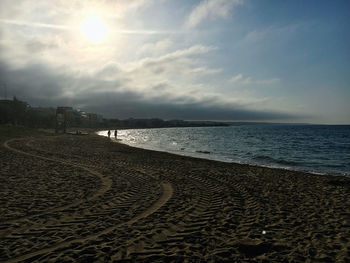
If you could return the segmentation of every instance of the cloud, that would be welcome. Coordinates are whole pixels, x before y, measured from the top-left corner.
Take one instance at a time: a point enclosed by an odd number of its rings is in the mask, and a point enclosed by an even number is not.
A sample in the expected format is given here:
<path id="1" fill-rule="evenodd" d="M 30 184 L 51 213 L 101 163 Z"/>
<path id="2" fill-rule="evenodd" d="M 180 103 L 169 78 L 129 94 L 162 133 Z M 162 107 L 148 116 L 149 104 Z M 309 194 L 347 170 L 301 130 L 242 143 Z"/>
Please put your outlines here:
<path id="1" fill-rule="evenodd" d="M 179 90 L 184 89 L 184 90 L 194 82 L 194 78 L 211 74 L 219 73 L 222 69 L 214 69 L 208 68 L 199 63 L 198 58 L 202 55 L 217 49 L 212 46 L 195 45 L 185 49 L 181 49 L 156 57 L 148 57 L 124 64 L 122 67 L 129 79 L 134 83 L 133 88 L 137 88 L 141 90 L 146 90 L 150 87 L 160 83 L 168 82 L 173 83 L 172 87 L 177 86 Z"/>
<path id="2" fill-rule="evenodd" d="M 45 22 L 49 18 L 56 20 L 64 21 L 69 16 L 75 15 L 79 16 L 88 13 L 98 13 L 105 14 L 106 17 L 117 18 L 123 17 L 129 12 L 139 9 L 145 6 L 153 4 L 156 0 L 90 0 L 86 1 L 74 0 L 60 0 L 54 1 L 36 0 L 35 3 L 31 0 L 19 0 L 15 1 L 9 0 L 1 0 L 0 5 L 0 14 L 3 18 L 14 19 L 18 16 L 25 17 L 32 17 L 33 14 L 37 14 L 39 19 L 45 18 Z M 58 18 L 62 15 L 61 19 Z"/>
<path id="3" fill-rule="evenodd" d="M 29 53 L 39 53 L 46 50 L 49 50 L 58 48 L 58 45 L 55 43 L 51 41 L 45 41 L 36 39 L 32 39 L 34 40 L 31 40 L 26 43 L 26 47 Z"/>
<path id="4" fill-rule="evenodd" d="M 40 29 L 47 29 L 65 31 L 79 31 L 81 23 L 88 17 L 92 15 L 99 17 L 104 21 L 116 23 L 124 19 L 129 15 L 134 15 L 133 13 L 140 11 L 144 7 L 152 5 L 157 0 L 89 0 L 85 1 L 71 0 L 60 0 L 54 1 L 36 0 L 35 3 L 31 0 L 20 0 L 16 1 L 6 0 L 0 0 L 0 26 L 5 24 L 20 27 L 30 27 Z M 128 30 L 121 30 L 119 23 L 115 28 L 115 32 L 125 34 L 164 34 L 164 32 L 157 32 L 153 30 L 132 30 L 129 26 Z"/>
<path id="5" fill-rule="evenodd" d="M 190 73 L 195 74 L 206 75 L 211 74 L 215 74 L 219 73 L 223 71 L 222 69 L 210 69 L 202 67 L 198 67 L 196 68 L 192 68 L 194 69 L 190 70 Z"/>
<path id="6" fill-rule="evenodd" d="M 0 19 L 0 23 L 2 23 L 12 25 L 29 27 L 46 28 L 61 30 L 77 30 L 80 28 L 70 26 L 53 24 L 44 23 L 40 23 L 28 21 L 16 20 L 4 19 Z"/>
<path id="7" fill-rule="evenodd" d="M 294 23 L 296 24 L 292 24 L 285 26 L 270 26 L 265 28 L 257 29 L 253 30 L 249 32 L 240 40 L 240 44 L 242 45 L 253 44 L 257 44 L 262 45 L 263 42 L 268 40 L 272 41 L 276 41 L 280 42 L 282 39 L 287 38 L 287 39 L 292 38 L 295 34 L 295 33 L 299 32 L 304 29 L 303 28 L 307 27 L 307 25 L 303 23 Z"/>
<path id="8" fill-rule="evenodd" d="M 202 0 L 192 11 L 188 18 L 186 22 L 186 26 L 192 28 L 197 26 L 203 21 L 208 19 L 213 20 L 217 18 L 226 18 L 235 6 L 243 4 L 243 0 Z"/>
<path id="9" fill-rule="evenodd" d="M 171 47 L 172 47 L 174 43 L 169 39 L 167 38 L 168 39 L 163 39 L 156 42 L 146 43 L 142 45 L 140 49 L 138 49 L 137 54 L 140 55 L 149 55 L 147 56 L 153 55 L 157 55 L 167 50 Z"/>
<path id="10" fill-rule="evenodd" d="M 93 112 L 100 113 L 107 117 L 127 118 L 132 117 L 146 118 L 157 117 L 168 119 L 193 119 L 264 120 L 288 119 L 296 116 L 284 113 L 269 111 L 250 110 L 248 102 L 240 102 L 239 99 L 228 98 L 221 94 L 201 92 L 201 87 L 191 86 L 185 87 L 178 87 L 166 81 L 158 83 L 141 90 L 134 87 L 135 82 L 129 79 L 125 72 L 119 69 L 118 65 L 105 67 L 99 74 L 112 72 L 118 76 L 111 81 L 107 81 L 97 77 L 97 73 L 91 76 L 48 67 L 40 65 L 30 65 L 21 69 L 12 69 L 2 62 L 0 68 L 0 78 L 7 84 L 9 97 L 15 95 L 19 98 L 35 106 L 60 106 L 65 105 Z"/>
<path id="11" fill-rule="evenodd" d="M 190 44 L 193 40 L 187 42 L 179 36 L 170 35 L 162 39 L 153 40 L 158 36 L 116 34 L 108 43 L 94 44 L 87 42 L 74 28 L 82 22 L 90 10 L 104 13 L 116 30 L 122 30 L 123 15 L 133 12 L 150 3 L 149 1 L 77 1 L 65 0 L 55 1 L 51 9 L 47 1 L 39 0 L 35 4 L 27 0 L 18 3 L 19 9 L 14 8 L 13 1 L 0 2 L 0 7 L 12 6 L 17 12 L 14 18 L 0 14 L 2 34 L 0 42 L 0 80 L 7 84 L 9 96 L 13 95 L 35 106 L 71 106 L 89 111 L 103 114 L 108 117 L 126 118 L 131 117 L 160 117 L 166 119 L 176 118 L 183 119 L 228 119 L 232 120 L 253 119 L 289 118 L 289 114 L 275 112 L 270 110 L 257 110 L 265 98 L 258 98 L 240 93 L 235 95 L 217 92 L 218 75 L 224 70 L 212 66 L 207 60 L 211 52 L 216 53 L 217 47 L 203 44 Z M 239 1 L 211 1 L 202 1 L 193 13 L 192 26 L 196 26 L 205 19 L 214 19 L 218 17 L 226 17 L 232 9 Z M 242 77 L 239 81 L 255 83 L 260 81 Z M 137 27 L 143 24 L 133 21 Z M 121 8 L 115 13 L 117 4 Z M 87 2 L 96 4 L 88 7 Z M 64 25 L 71 25 L 67 29 Z"/>
<path id="12" fill-rule="evenodd" d="M 138 68 L 149 67 L 147 68 L 155 67 L 168 64 L 169 63 L 179 61 L 184 61 L 184 59 L 198 55 L 207 53 L 216 49 L 216 47 L 210 46 L 199 45 L 195 45 L 186 49 L 182 49 L 174 51 L 158 57 L 150 57 L 144 58 L 136 62 L 133 62 L 129 63 L 129 67 L 134 69 Z"/>
<path id="13" fill-rule="evenodd" d="M 143 60 L 142 61 L 141 63 L 145 64 L 149 64 L 151 63 L 164 61 L 177 59 L 183 57 L 191 56 L 201 54 L 207 53 L 216 49 L 218 49 L 216 47 L 212 46 L 199 45 L 195 45 L 185 49 L 183 49 L 172 52 L 155 59 L 151 58 L 147 58 Z"/>
<path id="14" fill-rule="evenodd" d="M 109 97 L 113 102 L 103 105 L 97 104 L 89 108 L 96 112 L 100 112 L 103 110 L 105 116 L 114 116 L 118 115 L 119 118 L 127 118 L 131 116 L 138 118 L 151 118 L 156 117 L 166 119 L 206 120 L 252 120 L 250 121 L 259 120 L 287 120 L 297 117 L 293 115 L 270 111 L 257 111 L 244 109 L 237 107 L 238 108 L 209 107 L 204 103 L 184 104 L 180 105 L 164 103 L 160 104 L 146 101 L 138 101 L 136 96 L 135 98 L 134 105 L 127 102 L 128 100 L 120 101 L 116 95 L 115 100 L 111 97 Z M 105 102 L 105 98 L 98 98 L 94 100 Z"/>
<path id="15" fill-rule="evenodd" d="M 156 1 L 154 0 L 117 0 L 119 1 L 114 1 L 115 9 L 115 11 L 119 13 L 121 15 L 125 15 L 126 12 L 131 10 L 135 10 L 140 8 L 144 6 L 153 4 Z M 112 1 L 105 0 L 104 2 L 108 5 Z"/>
<path id="16" fill-rule="evenodd" d="M 236 84 L 243 85 L 265 85 L 277 83 L 281 80 L 277 78 L 266 79 L 260 80 L 255 80 L 251 78 L 253 77 L 244 77 L 243 74 L 238 74 L 230 79 L 229 82 Z"/>

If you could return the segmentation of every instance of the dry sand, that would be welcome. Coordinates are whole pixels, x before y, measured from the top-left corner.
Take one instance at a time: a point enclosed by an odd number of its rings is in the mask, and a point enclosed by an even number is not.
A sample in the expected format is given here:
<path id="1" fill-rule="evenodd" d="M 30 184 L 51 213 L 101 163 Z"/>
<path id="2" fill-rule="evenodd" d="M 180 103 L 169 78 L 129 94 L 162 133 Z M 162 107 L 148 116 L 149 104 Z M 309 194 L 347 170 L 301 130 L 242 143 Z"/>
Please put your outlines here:
<path id="1" fill-rule="evenodd" d="M 0 192 L 0 262 L 40 261 L 77 262 L 276 262 L 350 262 L 350 180 L 342 177 L 320 176 L 297 172 L 204 160 L 132 148 L 94 135 L 85 136 L 64 135 L 60 136 L 44 136 L 4 141 L 0 151 Z"/>

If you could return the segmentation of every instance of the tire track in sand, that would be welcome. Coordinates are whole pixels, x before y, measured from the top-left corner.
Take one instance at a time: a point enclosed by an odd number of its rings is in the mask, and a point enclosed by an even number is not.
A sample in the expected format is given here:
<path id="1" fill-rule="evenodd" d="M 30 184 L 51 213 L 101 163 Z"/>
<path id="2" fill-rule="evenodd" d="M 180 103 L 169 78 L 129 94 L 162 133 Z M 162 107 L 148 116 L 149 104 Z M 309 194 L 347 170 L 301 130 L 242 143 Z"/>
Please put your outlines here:
<path id="1" fill-rule="evenodd" d="M 19 139 L 11 139 L 4 142 L 3 146 L 7 149 L 14 152 L 41 159 L 53 162 L 57 162 L 79 168 L 86 171 L 91 174 L 97 176 L 101 181 L 102 186 L 92 195 L 88 197 L 83 200 L 79 200 L 70 204 L 50 209 L 48 209 L 44 212 L 33 214 L 26 216 L 21 217 L 8 220 L 2 223 L 11 223 L 16 222 L 27 219 L 32 217 L 37 216 L 43 215 L 68 209 L 72 207 L 77 206 L 85 202 L 95 199 L 100 196 L 101 196 L 111 188 L 112 184 L 112 180 L 100 173 L 82 165 L 63 160 L 56 158 L 46 157 L 33 154 L 22 151 L 9 146 L 10 141 L 26 140 L 28 138 L 23 138 Z"/>
<path id="2" fill-rule="evenodd" d="M 145 218 L 157 211 L 160 208 L 170 199 L 173 193 L 173 189 L 170 183 L 161 183 L 162 193 L 161 197 L 150 207 L 147 210 L 131 219 L 128 221 L 107 228 L 97 233 L 87 236 L 87 237 L 75 239 L 59 243 L 51 247 L 35 251 L 18 257 L 7 261 L 5 261 L 9 263 L 22 261 L 26 260 L 30 260 L 35 257 L 48 253 L 53 252 L 58 249 L 61 249 L 67 247 L 72 244 L 78 242 L 82 243 L 86 241 L 95 239 L 100 236 L 108 233 L 112 231 L 125 225 L 131 225 L 140 219 Z"/>
<path id="3" fill-rule="evenodd" d="M 69 246 L 74 243 L 79 242 L 83 242 L 95 239 L 102 235 L 106 234 L 114 230 L 126 225 L 131 225 L 139 220 L 147 217 L 155 212 L 168 202 L 168 200 L 172 197 L 173 193 L 173 189 L 170 183 L 166 182 L 160 183 L 162 193 L 159 199 L 154 203 L 146 210 L 140 214 L 134 217 L 129 220 L 107 228 L 101 231 L 85 237 L 81 238 L 74 239 L 58 243 L 50 247 L 31 252 L 15 258 L 11 259 L 5 262 L 17 262 L 35 258 L 38 256 L 48 253 L 53 252 L 58 249 L 63 249 Z M 59 159 L 55 158 L 50 158 L 29 153 L 19 150 L 9 146 L 9 143 L 19 139 L 12 139 L 4 142 L 4 147 L 14 152 L 41 159 L 60 163 L 80 168 L 90 173 L 99 177 L 102 182 L 102 186 L 96 193 L 86 200 L 82 201 L 78 201 L 74 203 L 56 208 L 40 213 L 11 220 L 9 221 L 16 221 L 25 219 L 34 216 L 41 215 L 57 211 L 61 211 L 71 207 L 75 206 L 104 194 L 107 191 L 111 188 L 112 184 L 112 180 L 97 172 L 89 168 L 82 165 Z M 26 138 L 20 139 L 25 140 Z"/>

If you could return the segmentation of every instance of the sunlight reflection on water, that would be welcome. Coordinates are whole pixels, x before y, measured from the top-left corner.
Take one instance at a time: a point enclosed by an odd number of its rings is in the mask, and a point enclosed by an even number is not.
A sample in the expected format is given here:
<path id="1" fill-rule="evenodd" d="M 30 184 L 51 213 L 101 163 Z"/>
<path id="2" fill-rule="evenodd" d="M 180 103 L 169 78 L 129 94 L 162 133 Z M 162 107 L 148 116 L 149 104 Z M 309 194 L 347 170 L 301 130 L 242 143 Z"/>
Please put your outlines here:
<path id="1" fill-rule="evenodd" d="M 164 151 L 184 155 L 228 162 L 246 163 L 264 166 L 321 173 L 342 174 L 350 175 L 350 126 L 309 125 L 305 126 L 297 125 L 243 125 L 241 126 L 218 127 L 176 128 L 125 130 L 118 131 L 118 138 L 124 143 L 133 146 L 153 150 Z M 100 131 L 100 135 L 107 136 L 107 131 Z"/>

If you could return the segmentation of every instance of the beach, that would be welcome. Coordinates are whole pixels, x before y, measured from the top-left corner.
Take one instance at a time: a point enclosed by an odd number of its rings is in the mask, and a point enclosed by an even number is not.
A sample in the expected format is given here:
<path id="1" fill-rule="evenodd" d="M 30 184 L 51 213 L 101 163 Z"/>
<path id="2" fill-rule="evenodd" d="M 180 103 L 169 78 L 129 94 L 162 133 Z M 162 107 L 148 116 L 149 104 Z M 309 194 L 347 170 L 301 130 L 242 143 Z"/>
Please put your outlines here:
<path id="1" fill-rule="evenodd" d="M 282 262 L 350 262 L 350 179 L 342 176 L 317 175 L 286 170 L 206 160 L 135 148 L 95 135 L 66 135 L 41 134 L 20 138 L 5 138 L 1 140 L 0 157 L 1 190 L 0 207 L 0 262 L 55 262 Z"/>

